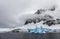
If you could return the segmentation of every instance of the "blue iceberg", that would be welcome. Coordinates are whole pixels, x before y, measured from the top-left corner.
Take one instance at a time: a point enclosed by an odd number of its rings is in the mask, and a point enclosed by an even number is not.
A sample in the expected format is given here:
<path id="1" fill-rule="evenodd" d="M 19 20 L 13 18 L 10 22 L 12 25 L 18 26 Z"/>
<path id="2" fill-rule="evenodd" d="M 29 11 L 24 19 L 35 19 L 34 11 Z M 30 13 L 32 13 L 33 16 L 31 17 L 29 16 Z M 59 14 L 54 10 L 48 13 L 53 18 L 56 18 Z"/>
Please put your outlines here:
<path id="1" fill-rule="evenodd" d="M 34 29 L 28 29 L 30 33 L 47 33 L 51 31 L 51 29 L 44 28 L 41 26 L 42 27 L 37 27 Z"/>

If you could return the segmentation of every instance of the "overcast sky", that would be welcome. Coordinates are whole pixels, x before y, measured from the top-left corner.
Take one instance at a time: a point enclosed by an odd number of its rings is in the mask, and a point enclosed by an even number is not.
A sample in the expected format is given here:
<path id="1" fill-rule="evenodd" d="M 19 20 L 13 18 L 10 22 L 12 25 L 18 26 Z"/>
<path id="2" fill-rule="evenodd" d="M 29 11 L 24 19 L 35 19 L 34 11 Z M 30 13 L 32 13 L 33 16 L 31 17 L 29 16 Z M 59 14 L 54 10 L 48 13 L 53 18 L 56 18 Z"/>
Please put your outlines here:
<path id="1" fill-rule="evenodd" d="M 20 19 L 19 21 L 19 16 L 22 14 L 27 14 L 31 13 L 31 14 L 35 12 L 37 10 L 41 8 L 49 8 L 53 6 L 53 5 L 57 5 L 60 6 L 60 2 L 59 4 L 60 1 L 58 0 L 0 0 L 0 28 L 13 27 L 18 26 Z"/>

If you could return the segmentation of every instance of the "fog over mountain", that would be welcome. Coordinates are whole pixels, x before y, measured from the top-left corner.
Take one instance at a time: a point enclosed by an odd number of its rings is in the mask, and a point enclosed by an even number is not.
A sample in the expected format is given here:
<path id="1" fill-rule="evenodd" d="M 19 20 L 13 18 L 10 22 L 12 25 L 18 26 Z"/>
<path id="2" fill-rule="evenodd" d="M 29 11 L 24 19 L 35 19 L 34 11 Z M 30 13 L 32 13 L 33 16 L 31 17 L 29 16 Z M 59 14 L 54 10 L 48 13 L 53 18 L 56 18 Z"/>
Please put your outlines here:
<path id="1" fill-rule="evenodd" d="M 41 8 L 43 9 L 50 9 L 51 7 L 56 6 L 56 11 L 54 12 L 54 15 L 51 16 L 57 16 L 57 17 L 60 17 L 59 15 L 60 13 L 59 13 L 59 10 L 60 10 L 60 3 L 59 0 L 0 0 L 0 28 L 7 28 L 8 26 L 10 29 L 11 27 L 17 27 L 17 26 L 20 26 L 20 23 L 22 23 L 23 21 L 26 21 L 21 19 L 26 19 L 26 17 L 28 18 L 28 15 L 31 15 L 29 16 L 30 17 L 30 16 L 33 17 L 35 15 L 31 16 L 32 14 L 34 14 L 37 10 Z M 56 15 L 58 11 L 58 16 Z M 51 13 L 51 12 L 48 12 L 48 13 Z M 25 15 L 27 16 L 25 17 Z M 52 13 L 53 13 L 53 12 Z M 56 14 L 55 13 L 56 13 Z M 26 15 L 27 14 L 27 15 Z"/>

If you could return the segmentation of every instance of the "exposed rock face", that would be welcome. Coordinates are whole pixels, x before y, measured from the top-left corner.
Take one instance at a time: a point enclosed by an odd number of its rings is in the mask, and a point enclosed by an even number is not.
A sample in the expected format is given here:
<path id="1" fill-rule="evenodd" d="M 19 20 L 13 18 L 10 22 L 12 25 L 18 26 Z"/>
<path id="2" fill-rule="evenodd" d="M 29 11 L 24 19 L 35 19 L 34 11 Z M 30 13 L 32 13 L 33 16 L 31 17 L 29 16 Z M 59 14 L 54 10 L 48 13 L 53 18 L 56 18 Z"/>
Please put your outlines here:
<path id="1" fill-rule="evenodd" d="M 56 7 L 57 6 L 54 6 L 48 10 L 52 11 L 55 11 Z"/>
<path id="2" fill-rule="evenodd" d="M 41 9 L 37 10 L 35 14 L 42 14 L 44 12 L 49 11 L 47 10 L 51 11 L 55 11 L 56 7 L 57 6 L 54 6 L 48 9 Z"/>
<path id="3" fill-rule="evenodd" d="M 44 18 L 42 18 L 46 21 L 51 20 L 53 20 L 53 17 L 49 15 L 44 15 Z"/>
<path id="4" fill-rule="evenodd" d="M 37 10 L 38 11 L 34 14 L 42 14 L 40 13 L 47 11 L 44 9 L 41 9 Z"/>
<path id="5" fill-rule="evenodd" d="M 43 23 L 44 24 L 45 24 L 49 26 L 54 25 L 55 25 L 55 21 L 54 23 L 55 20 L 50 20 Z"/>
<path id="6" fill-rule="evenodd" d="M 37 19 L 33 19 L 34 24 L 35 23 L 39 23 L 41 21 L 38 17 Z"/>
<path id="7" fill-rule="evenodd" d="M 41 13 L 38 9 L 37 12 L 34 14 L 41 14 Z"/>
<path id="8" fill-rule="evenodd" d="M 49 15 L 46 15 L 43 17 L 47 18 L 46 17 L 50 18 L 54 18 L 53 17 Z"/>
<path id="9" fill-rule="evenodd" d="M 60 24 L 60 19 L 56 19 L 57 24 Z"/>
<path id="10" fill-rule="evenodd" d="M 49 26 L 53 25 L 60 24 L 60 19 L 55 19 L 57 20 L 49 20 L 44 22 L 43 24 L 45 24 Z"/>
<path id="11" fill-rule="evenodd" d="M 32 23 L 33 22 L 32 19 L 27 19 L 24 25 L 29 24 L 27 23 Z"/>
<path id="12" fill-rule="evenodd" d="M 34 23 L 35 24 L 41 21 L 38 17 L 37 19 L 27 19 L 25 23 L 25 25 L 30 23 Z"/>

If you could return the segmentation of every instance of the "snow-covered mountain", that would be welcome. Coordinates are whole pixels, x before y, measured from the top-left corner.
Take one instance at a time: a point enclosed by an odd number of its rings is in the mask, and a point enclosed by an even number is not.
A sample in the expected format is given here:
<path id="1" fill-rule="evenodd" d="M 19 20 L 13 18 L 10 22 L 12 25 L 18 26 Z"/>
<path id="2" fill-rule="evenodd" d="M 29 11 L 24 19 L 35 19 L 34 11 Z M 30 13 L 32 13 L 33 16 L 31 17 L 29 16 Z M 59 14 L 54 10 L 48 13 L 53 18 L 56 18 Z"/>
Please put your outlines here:
<path id="1" fill-rule="evenodd" d="M 21 27 L 17 27 L 12 29 L 8 29 L 4 30 L 3 28 L 3 31 L 23 31 L 26 32 L 24 31 L 28 32 L 28 29 L 35 29 L 37 27 L 35 26 L 40 27 L 51 29 L 54 30 L 60 30 L 60 19 L 57 13 L 60 11 L 58 10 L 56 10 L 55 6 L 49 9 L 40 9 L 35 12 L 35 14 L 26 14 L 21 16 L 20 19 L 20 25 L 19 26 Z M 2 32 L 1 30 L 0 32 Z M 60 14 L 60 13 L 59 12 L 59 14 Z"/>
<path id="2" fill-rule="evenodd" d="M 23 26 L 15 28 L 17 29 L 21 28 L 19 29 L 24 29 L 28 30 L 29 29 L 33 29 L 37 27 L 35 26 L 39 27 L 43 26 L 41 27 L 46 28 L 54 30 L 60 30 L 60 19 L 57 13 L 60 11 L 55 9 L 57 8 L 54 6 L 52 8 L 48 9 L 40 9 L 35 12 L 35 14 L 27 15 L 26 15 L 24 19 L 24 23 Z M 22 22 L 22 21 L 21 20 L 21 22 Z"/>

